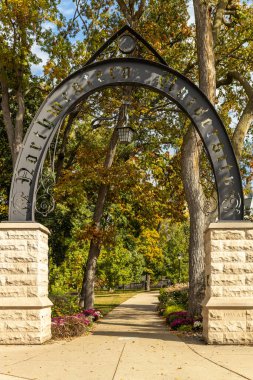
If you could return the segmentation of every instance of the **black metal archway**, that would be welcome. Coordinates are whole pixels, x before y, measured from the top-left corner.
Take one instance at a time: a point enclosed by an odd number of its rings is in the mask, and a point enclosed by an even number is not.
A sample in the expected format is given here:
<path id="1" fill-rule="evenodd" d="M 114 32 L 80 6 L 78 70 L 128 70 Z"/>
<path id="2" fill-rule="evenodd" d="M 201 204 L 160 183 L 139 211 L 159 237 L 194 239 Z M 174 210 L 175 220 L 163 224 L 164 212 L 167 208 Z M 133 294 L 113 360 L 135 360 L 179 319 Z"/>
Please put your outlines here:
<path id="1" fill-rule="evenodd" d="M 178 72 L 164 64 L 135 58 L 118 58 L 89 64 L 69 76 L 59 85 L 55 88 L 43 103 L 36 115 L 27 133 L 14 170 L 10 196 L 9 221 L 34 221 L 36 194 L 39 175 L 49 147 L 56 133 L 60 127 L 66 115 L 80 102 L 94 92 L 110 86 L 142 86 L 157 91 L 174 102 L 188 115 L 202 139 L 210 160 L 213 169 L 218 195 L 219 220 L 243 220 L 243 194 L 240 173 L 232 147 L 224 126 L 215 109 L 201 90 L 188 79 Z"/>

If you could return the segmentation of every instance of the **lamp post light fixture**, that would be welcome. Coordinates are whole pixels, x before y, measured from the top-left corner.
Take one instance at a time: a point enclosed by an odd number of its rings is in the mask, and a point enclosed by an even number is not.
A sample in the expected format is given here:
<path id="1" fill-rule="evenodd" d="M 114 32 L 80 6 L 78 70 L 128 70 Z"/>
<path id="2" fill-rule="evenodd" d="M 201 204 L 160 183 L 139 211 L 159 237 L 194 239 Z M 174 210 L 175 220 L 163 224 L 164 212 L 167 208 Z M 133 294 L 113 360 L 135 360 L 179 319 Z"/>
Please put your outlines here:
<path id="1" fill-rule="evenodd" d="M 122 105 L 123 105 L 122 113 L 118 113 L 120 114 L 110 117 L 99 117 L 93 120 L 91 124 L 92 128 L 96 129 L 102 126 L 104 121 L 113 121 L 117 123 L 117 118 L 119 126 L 115 128 L 117 129 L 119 142 L 123 144 L 127 144 L 131 143 L 134 135 L 134 129 L 129 126 L 129 120 L 128 109 L 127 109 L 130 104 L 130 103 L 125 101 Z"/>
<path id="2" fill-rule="evenodd" d="M 121 127 L 117 128 L 119 140 L 120 143 L 125 144 L 131 143 L 133 138 L 134 132 L 134 131 L 131 127 L 125 126 L 126 127 Z"/>
<path id="3" fill-rule="evenodd" d="M 121 125 L 118 127 L 117 128 L 119 140 L 120 143 L 125 144 L 131 143 L 133 138 L 134 132 L 134 131 L 129 125 L 129 120 L 128 107 L 130 104 L 130 102 L 126 102 L 126 100 L 123 104 L 123 113 L 121 116 Z"/>

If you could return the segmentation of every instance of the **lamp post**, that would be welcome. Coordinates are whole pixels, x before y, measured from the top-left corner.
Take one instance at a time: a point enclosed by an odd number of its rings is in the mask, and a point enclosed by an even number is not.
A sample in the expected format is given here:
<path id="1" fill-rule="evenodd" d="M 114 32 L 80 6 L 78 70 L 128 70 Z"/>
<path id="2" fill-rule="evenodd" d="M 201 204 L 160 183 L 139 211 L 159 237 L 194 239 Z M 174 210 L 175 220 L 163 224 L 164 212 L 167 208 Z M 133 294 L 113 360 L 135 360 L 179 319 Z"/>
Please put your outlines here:
<path id="1" fill-rule="evenodd" d="M 178 254 L 179 266 L 179 274 L 178 283 L 182 282 L 181 281 L 181 264 L 182 254 L 180 253 Z"/>
<path id="2" fill-rule="evenodd" d="M 251 187 L 251 190 L 248 196 L 244 198 L 245 215 L 247 217 L 249 217 L 253 215 L 253 191 Z"/>

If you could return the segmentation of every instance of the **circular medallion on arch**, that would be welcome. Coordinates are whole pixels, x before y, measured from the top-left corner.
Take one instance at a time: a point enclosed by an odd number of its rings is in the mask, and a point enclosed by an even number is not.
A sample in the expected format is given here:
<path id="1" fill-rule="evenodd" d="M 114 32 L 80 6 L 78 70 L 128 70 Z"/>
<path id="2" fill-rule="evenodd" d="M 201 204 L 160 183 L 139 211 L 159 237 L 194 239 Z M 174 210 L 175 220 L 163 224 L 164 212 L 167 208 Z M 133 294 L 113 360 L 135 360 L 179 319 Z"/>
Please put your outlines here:
<path id="1" fill-rule="evenodd" d="M 129 54 L 133 52 L 136 46 L 136 39 L 132 36 L 128 34 L 125 34 L 120 37 L 118 42 L 119 48 L 120 51 L 125 54 Z"/>

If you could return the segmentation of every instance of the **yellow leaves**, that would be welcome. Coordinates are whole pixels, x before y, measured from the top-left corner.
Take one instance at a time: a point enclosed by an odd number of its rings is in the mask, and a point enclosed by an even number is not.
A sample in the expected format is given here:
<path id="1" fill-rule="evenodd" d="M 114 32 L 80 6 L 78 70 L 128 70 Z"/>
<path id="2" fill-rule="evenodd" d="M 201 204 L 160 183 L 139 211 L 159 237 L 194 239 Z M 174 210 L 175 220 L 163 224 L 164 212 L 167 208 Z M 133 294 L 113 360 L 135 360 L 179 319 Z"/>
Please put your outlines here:
<path id="1" fill-rule="evenodd" d="M 163 253 L 162 249 L 159 245 L 160 241 L 160 235 L 158 231 L 154 229 L 152 229 L 144 228 L 141 233 L 139 237 L 138 251 L 143 255 L 148 265 L 149 266 L 156 263 L 158 261 L 164 260 L 163 259 Z"/>

